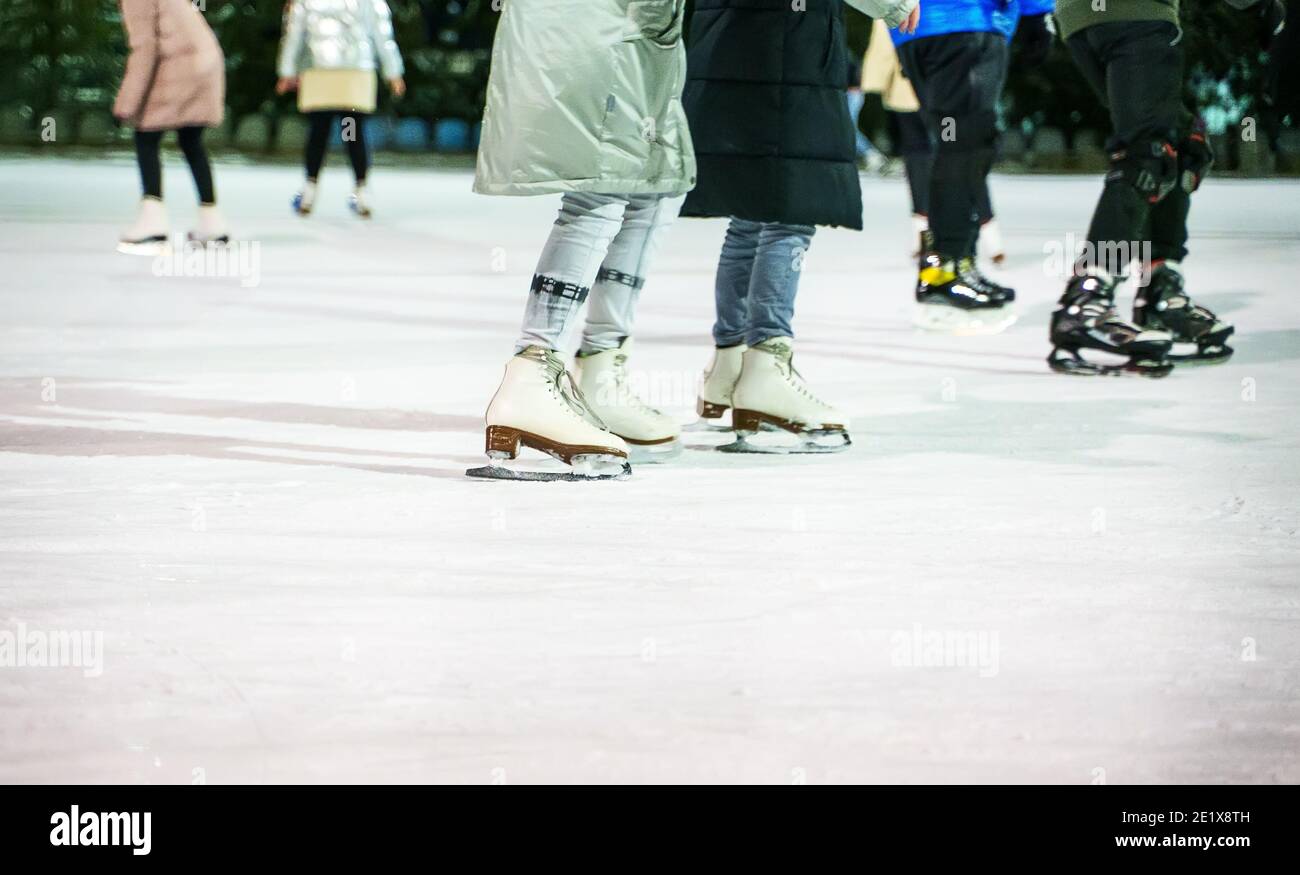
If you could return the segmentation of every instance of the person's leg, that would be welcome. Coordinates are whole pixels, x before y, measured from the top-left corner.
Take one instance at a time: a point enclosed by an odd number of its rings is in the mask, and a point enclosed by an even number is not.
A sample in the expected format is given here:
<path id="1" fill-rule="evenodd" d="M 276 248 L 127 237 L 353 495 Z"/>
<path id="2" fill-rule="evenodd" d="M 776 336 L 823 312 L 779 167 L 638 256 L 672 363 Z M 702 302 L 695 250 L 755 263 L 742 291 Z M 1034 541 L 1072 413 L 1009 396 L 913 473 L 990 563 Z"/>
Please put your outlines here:
<path id="1" fill-rule="evenodd" d="M 761 229 L 750 282 L 745 342 L 752 347 L 774 337 L 793 337 L 792 323 L 795 301 L 806 254 L 816 229 L 811 226 L 774 223 L 764 223 Z"/>
<path id="2" fill-rule="evenodd" d="M 563 196 L 559 213 L 538 262 L 526 306 L 522 330 L 502 380 L 485 413 L 487 452 L 494 465 L 468 472 L 472 476 L 512 479 L 585 479 L 622 477 L 630 473 L 628 443 L 611 429 L 584 397 L 561 352 L 572 322 L 588 296 L 611 242 L 621 227 L 629 195 L 570 193 Z M 571 466 L 568 472 L 512 472 L 498 464 L 516 458 L 523 447 L 539 450 Z"/>
<path id="3" fill-rule="evenodd" d="M 749 321 L 739 373 L 730 396 L 732 424 L 738 440 L 727 448 L 729 452 L 766 451 L 748 441 L 766 426 L 801 436 L 799 445 L 777 439 L 780 446 L 765 450 L 781 452 L 828 452 L 846 448 L 849 444 L 846 416 L 816 396 L 793 365 L 794 345 L 792 324 L 795 300 L 807 250 L 815 231 L 814 226 L 765 222 L 761 228 L 749 292 Z"/>
<path id="4" fill-rule="evenodd" d="M 972 253 L 978 230 L 976 202 L 993 158 L 997 138 L 996 107 L 1005 46 L 1000 35 L 992 33 L 959 33 L 913 40 L 900 47 L 900 57 L 906 74 L 915 86 L 928 124 L 937 139 L 929 196 L 929 216 L 935 251 L 948 258 L 958 258 Z"/>
<path id="5" fill-rule="evenodd" d="M 855 151 L 855 158 L 864 159 L 870 152 L 875 151 L 874 145 L 858 124 L 858 120 L 865 103 L 865 97 L 862 91 L 855 89 L 846 90 L 846 100 L 849 116 L 854 121 Z"/>
<path id="6" fill-rule="evenodd" d="M 1068 45 L 1088 80 L 1096 83 L 1098 68 L 1104 70 L 1103 91 L 1115 131 L 1106 143 L 1111 165 L 1088 232 L 1088 246 L 1075 270 L 1101 268 L 1114 277 L 1125 275 L 1129 261 L 1142 253 L 1133 251 L 1133 244 L 1141 244 L 1148 236 L 1151 210 L 1177 186 L 1177 130 L 1182 110 L 1182 51 L 1176 26 L 1165 22 L 1124 22 L 1117 28 L 1114 23 L 1095 25 L 1072 37 Z"/>
<path id="7" fill-rule="evenodd" d="M 1188 240 L 1187 221 L 1190 208 L 1190 192 L 1176 185 L 1162 200 L 1151 208 L 1149 219 L 1151 247 L 1150 253 L 1152 262 L 1175 261 L 1180 262 L 1188 255 L 1186 245 Z"/>
<path id="8" fill-rule="evenodd" d="M 720 255 L 715 278 L 715 323 L 713 329 L 714 345 L 721 348 L 739 346 L 745 342 L 749 313 L 749 293 L 762 224 L 733 217 L 727 229 Z"/>
<path id="9" fill-rule="evenodd" d="M 201 207 L 215 205 L 216 198 L 212 172 L 208 156 L 203 143 L 204 127 L 188 127 L 178 130 L 178 140 L 181 149 L 191 170 Z"/>
<path id="10" fill-rule="evenodd" d="M 167 242 L 169 234 L 166 212 L 162 200 L 163 191 L 160 152 L 160 144 L 163 132 L 137 131 L 135 133 L 135 144 L 143 194 L 134 223 L 122 235 L 119 242 L 119 251 L 135 254 L 156 255 Z"/>
<path id="11" fill-rule="evenodd" d="M 667 229 L 679 212 L 683 198 L 654 195 L 629 195 L 620 228 L 610 243 L 591 289 L 588 313 L 575 369 L 578 387 L 592 413 L 612 432 L 625 440 L 632 447 L 634 461 L 663 461 L 680 453 L 679 423 L 650 406 L 636 389 L 628 368 L 636 306 L 646 273 Z"/>
<path id="12" fill-rule="evenodd" d="M 762 226 L 757 222 L 732 217 L 728 226 L 719 257 L 715 278 L 715 322 L 712 330 L 715 347 L 711 361 L 705 371 L 697 402 L 697 411 L 703 420 L 717 420 L 732 406 L 732 393 L 741 372 L 749 317 L 749 293 Z"/>
<path id="13" fill-rule="evenodd" d="M 1187 220 L 1191 196 L 1212 164 L 1213 154 L 1189 111 L 1185 111 L 1178 147 L 1178 182 L 1169 193 L 1150 209 L 1150 262 L 1139 275 L 1139 287 L 1134 299 L 1133 322 L 1140 327 L 1171 332 L 1176 344 L 1194 343 L 1197 349 L 1192 353 L 1181 347 L 1169 353 L 1172 360 L 1188 358 L 1205 362 L 1223 362 L 1233 354 L 1226 342 L 1236 329 L 1203 305 L 1195 303 L 1187 292 L 1181 263 L 1187 254 Z"/>
<path id="14" fill-rule="evenodd" d="M 1116 22 L 1094 25 L 1072 36 L 1067 44 L 1081 72 L 1108 107 L 1114 130 L 1106 145 L 1111 164 L 1088 233 L 1088 239 L 1050 322 L 1049 336 L 1054 346 L 1048 363 L 1056 371 L 1090 374 L 1130 373 L 1159 377 L 1170 372 L 1171 334 L 1136 319 L 1130 324 L 1115 309 L 1115 289 L 1134 258 L 1141 257 L 1142 238 L 1146 235 L 1151 211 L 1177 184 L 1178 160 L 1174 144 L 1181 106 L 1182 66 L 1177 26 L 1166 22 Z M 1129 358 L 1123 364 L 1089 361 L 1079 351 L 1096 350 Z"/>
<path id="15" fill-rule="evenodd" d="M 141 178 L 144 197 L 162 200 L 162 175 L 160 153 L 160 147 L 163 131 L 143 131 L 137 130 L 134 135 L 137 161 Z"/>
<path id="16" fill-rule="evenodd" d="M 934 159 L 934 149 L 930 133 L 920 112 L 892 113 L 897 119 L 899 152 L 903 160 L 911 195 L 913 213 L 920 216 L 929 215 L 929 189 L 931 181 L 931 170 Z"/>
<path id="17" fill-rule="evenodd" d="M 533 345 L 550 350 L 560 350 L 573 319 L 587 298 L 611 243 L 621 228 L 628 200 L 627 196 L 586 193 L 570 193 L 563 196 L 560 211 L 539 260 L 532 283 L 520 337 L 516 344 L 516 354 Z"/>
<path id="18" fill-rule="evenodd" d="M 316 182 L 320 172 L 324 165 L 330 132 L 334 114 L 327 111 L 316 111 L 308 114 L 309 120 L 309 132 L 305 152 L 305 171 L 307 180 L 312 183 Z"/>
<path id="19" fill-rule="evenodd" d="M 580 349 L 580 356 L 618 348 L 632 333 L 636 307 L 649 265 L 659 247 L 665 232 L 680 211 L 683 198 L 670 198 L 657 195 L 637 195 L 629 197 L 620 228 L 610 244 L 591 290 L 588 313 Z"/>
<path id="20" fill-rule="evenodd" d="M 357 186 L 365 185 L 369 169 L 370 157 L 365 134 L 366 115 L 358 112 L 343 114 L 340 122 L 343 141 L 347 149 Z"/>
<path id="21" fill-rule="evenodd" d="M 980 99 L 996 110 L 997 103 L 1005 88 L 1009 65 L 1009 47 L 1005 41 L 999 39 L 988 47 L 987 62 L 979 67 L 979 73 L 984 79 L 979 85 L 985 92 Z M 983 170 L 981 184 L 976 191 L 975 210 L 978 224 L 982 226 L 993 219 L 994 215 L 988 178 L 997 155 L 1000 133 L 996 133 L 992 148 L 987 155 L 987 160 Z"/>
<path id="22" fill-rule="evenodd" d="M 885 121 L 884 125 L 886 134 L 891 147 L 890 156 L 897 158 L 902 156 L 901 141 L 902 137 L 899 127 L 900 117 L 903 113 L 883 108 L 883 101 L 882 108 Z"/>
<path id="23" fill-rule="evenodd" d="M 1184 108 L 1179 128 L 1178 157 L 1179 176 L 1178 184 L 1158 203 L 1151 208 L 1149 220 L 1152 263 L 1168 261 L 1180 262 L 1188 255 L 1187 244 L 1188 236 L 1187 223 L 1192 193 L 1199 188 L 1201 182 L 1212 166 L 1214 156 L 1206 140 L 1203 128 L 1188 109 Z"/>
<path id="24" fill-rule="evenodd" d="M 991 199 L 991 192 L 988 183 L 988 173 L 985 172 L 982 184 L 977 190 L 975 206 L 977 219 L 981 226 L 993 219 L 994 215 Z"/>

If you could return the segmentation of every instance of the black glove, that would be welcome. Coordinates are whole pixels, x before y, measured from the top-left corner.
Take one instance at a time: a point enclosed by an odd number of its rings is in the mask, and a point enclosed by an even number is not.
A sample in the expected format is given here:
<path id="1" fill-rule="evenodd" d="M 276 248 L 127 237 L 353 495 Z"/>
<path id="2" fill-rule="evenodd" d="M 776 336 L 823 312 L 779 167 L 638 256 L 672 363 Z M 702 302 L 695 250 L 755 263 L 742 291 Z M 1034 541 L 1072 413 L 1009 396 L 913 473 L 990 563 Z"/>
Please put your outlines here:
<path id="1" fill-rule="evenodd" d="M 1183 189 L 1189 193 L 1196 191 L 1214 163 L 1215 154 L 1206 138 L 1203 130 L 1197 129 L 1190 133 L 1181 143 L 1178 150 L 1179 181 Z"/>
<path id="2" fill-rule="evenodd" d="M 1053 45 L 1055 34 L 1049 23 L 1047 13 L 1021 17 L 1016 35 L 1016 39 L 1020 46 L 1019 60 L 1026 66 L 1039 66 L 1047 59 Z"/>

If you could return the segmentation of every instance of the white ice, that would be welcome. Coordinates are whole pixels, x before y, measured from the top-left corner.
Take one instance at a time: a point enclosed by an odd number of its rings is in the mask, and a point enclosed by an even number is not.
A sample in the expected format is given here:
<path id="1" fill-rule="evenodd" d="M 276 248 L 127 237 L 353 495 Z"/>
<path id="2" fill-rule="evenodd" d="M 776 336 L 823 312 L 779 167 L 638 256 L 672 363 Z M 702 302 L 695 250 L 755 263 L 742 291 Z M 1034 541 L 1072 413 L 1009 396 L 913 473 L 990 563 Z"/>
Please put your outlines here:
<path id="1" fill-rule="evenodd" d="M 482 462 L 482 414 L 512 348 L 534 259 L 554 214 L 555 200 L 477 198 L 466 172 L 379 168 L 373 178 L 377 217 L 368 225 L 348 215 L 342 162 L 326 171 L 318 214 L 301 221 L 287 207 L 299 179 L 292 167 L 218 166 L 218 192 L 240 238 L 260 245 L 260 279 L 155 276 L 153 261 L 114 253 L 116 234 L 131 218 L 138 183 L 131 163 L 6 158 L 0 171 L 0 643 L 37 632 L 103 632 L 102 667 L 0 666 L 0 780 L 11 782 L 1110 782 L 1300 782 L 1300 458 L 1297 453 L 1300 339 L 1300 183 L 1214 179 L 1196 196 L 1188 280 L 1195 297 L 1238 325 L 1233 360 L 1158 380 L 1061 377 L 1045 368 L 1047 318 L 1062 283 L 1045 269 L 1045 244 L 1083 233 L 1100 183 L 1095 177 L 996 177 L 994 191 L 1022 319 L 1001 337 L 924 336 L 911 328 L 907 206 L 901 180 L 865 179 L 867 232 L 819 231 L 807 260 L 796 322 L 799 367 L 817 391 L 852 415 L 855 445 L 845 454 L 811 457 L 729 456 L 698 449 L 618 484 L 470 482 L 462 472 Z M 635 363 L 657 403 L 691 420 L 695 379 L 709 357 L 713 270 L 723 223 L 681 220 L 644 291 Z M 194 219 L 192 186 L 173 158 L 166 177 L 176 231 Z M 976 665 L 932 644 L 945 637 L 981 644 Z"/>

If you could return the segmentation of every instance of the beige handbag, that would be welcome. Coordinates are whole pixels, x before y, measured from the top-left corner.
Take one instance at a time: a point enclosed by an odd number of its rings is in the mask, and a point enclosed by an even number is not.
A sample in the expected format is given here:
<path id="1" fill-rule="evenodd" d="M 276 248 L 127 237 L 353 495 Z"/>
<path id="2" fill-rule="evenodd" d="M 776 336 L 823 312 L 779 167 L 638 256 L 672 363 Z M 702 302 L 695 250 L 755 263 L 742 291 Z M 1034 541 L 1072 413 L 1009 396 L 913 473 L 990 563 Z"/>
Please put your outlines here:
<path id="1" fill-rule="evenodd" d="M 338 111 L 373 113 L 376 107 L 378 83 L 375 70 L 325 69 L 311 69 L 303 72 L 300 78 L 298 92 L 298 107 L 301 112 Z"/>
<path id="2" fill-rule="evenodd" d="M 889 34 L 889 30 L 884 21 L 877 19 L 874 23 L 870 43 L 864 60 L 861 87 L 864 92 L 870 93 L 879 92 L 882 96 L 882 102 L 885 108 L 897 112 L 914 112 L 919 110 L 919 103 L 912 85 L 905 77 Z"/>

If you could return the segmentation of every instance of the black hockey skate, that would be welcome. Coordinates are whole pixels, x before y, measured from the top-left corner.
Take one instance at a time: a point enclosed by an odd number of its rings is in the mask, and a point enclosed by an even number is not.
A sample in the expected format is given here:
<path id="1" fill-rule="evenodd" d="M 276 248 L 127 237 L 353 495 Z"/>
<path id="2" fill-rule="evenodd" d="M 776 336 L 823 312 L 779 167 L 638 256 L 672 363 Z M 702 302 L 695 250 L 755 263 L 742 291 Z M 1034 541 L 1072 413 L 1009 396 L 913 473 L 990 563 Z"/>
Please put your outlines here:
<path id="1" fill-rule="evenodd" d="M 1014 290 L 993 282 L 979 272 L 971 258 L 965 257 L 954 259 L 934 253 L 922 255 L 915 294 L 917 305 L 915 324 L 923 329 L 965 335 L 998 333 L 1014 323 L 1016 316 L 1010 305 L 1015 295 Z"/>
<path id="2" fill-rule="evenodd" d="M 1155 266 L 1147 284 L 1139 289 L 1134 303 L 1133 322 L 1141 328 L 1168 331 L 1172 336 L 1174 345 L 1167 357 L 1176 363 L 1203 364 L 1221 363 L 1232 356 L 1234 350 L 1225 343 L 1235 329 L 1233 325 L 1220 319 L 1210 310 L 1191 301 L 1184 289 L 1184 280 L 1177 262 L 1164 261 Z"/>
<path id="3" fill-rule="evenodd" d="M 1051 318 L 1050 338 L 1054 348 L 1048 359 L 1049 366 L 1056 372 L 1084 375 L 1115 375 L 1132 374 L 1156 378 L 1166 376 L 1174 366 L 1166 357 L 1173 341 L 1168 332 L 1157 330 L 1144 330 L 1122 319 L 1114 308 L 1113 295 L 1117 281 L 1105 275 L 1074 275 Z M 1125 358 L 1124 362 L 1110 363 L 1092 361 L 1081 356 L 1083 348 Z"/>

